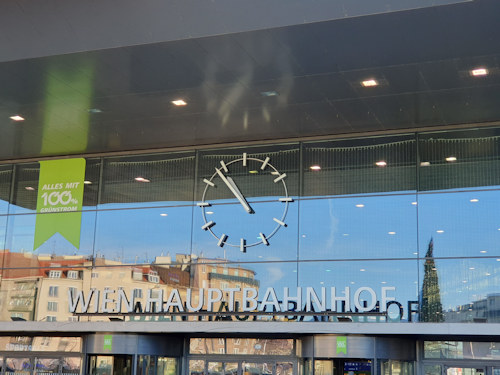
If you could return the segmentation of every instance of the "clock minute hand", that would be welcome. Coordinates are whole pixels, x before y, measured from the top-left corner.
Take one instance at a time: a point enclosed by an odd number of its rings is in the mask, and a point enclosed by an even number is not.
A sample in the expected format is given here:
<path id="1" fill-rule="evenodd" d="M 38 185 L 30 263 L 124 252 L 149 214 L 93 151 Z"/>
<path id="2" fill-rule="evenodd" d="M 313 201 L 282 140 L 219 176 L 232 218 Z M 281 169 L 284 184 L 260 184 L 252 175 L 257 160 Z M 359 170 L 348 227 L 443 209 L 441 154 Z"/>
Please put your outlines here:
<path id="1" fill-rule="evenodd" d="M 226 177 L 218 168 L 214 168 L 219 176 L 222 180 L 227 186 L 233 194 L 238 200 L 241 204 L 245 210 L 247 212 L 251 214 L 255 211 L 251 208 L 246 200 L 234 182 L 231 177 Z"/>

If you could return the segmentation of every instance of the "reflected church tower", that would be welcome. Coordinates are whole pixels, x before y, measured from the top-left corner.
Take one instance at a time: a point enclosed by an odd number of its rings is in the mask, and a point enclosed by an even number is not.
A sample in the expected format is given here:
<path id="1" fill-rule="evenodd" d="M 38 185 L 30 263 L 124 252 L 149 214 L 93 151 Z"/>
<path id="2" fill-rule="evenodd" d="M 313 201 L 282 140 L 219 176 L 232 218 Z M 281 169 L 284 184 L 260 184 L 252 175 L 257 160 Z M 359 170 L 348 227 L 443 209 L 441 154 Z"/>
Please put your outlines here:
<path id="1" fill-rule="evenodd" d="M 428 247 L 428 249 L 425 256 L 426 258 L 424 265 L 424 274 L 421 294 L 420 297 L 420 306 L 421 310 L 420 315 L 420 321 L 425 322 L 444 322 L 444 317 L 442 307 L 438 275 L 437 270 L 433 256 L 433 238 L 431 238 Z"/>

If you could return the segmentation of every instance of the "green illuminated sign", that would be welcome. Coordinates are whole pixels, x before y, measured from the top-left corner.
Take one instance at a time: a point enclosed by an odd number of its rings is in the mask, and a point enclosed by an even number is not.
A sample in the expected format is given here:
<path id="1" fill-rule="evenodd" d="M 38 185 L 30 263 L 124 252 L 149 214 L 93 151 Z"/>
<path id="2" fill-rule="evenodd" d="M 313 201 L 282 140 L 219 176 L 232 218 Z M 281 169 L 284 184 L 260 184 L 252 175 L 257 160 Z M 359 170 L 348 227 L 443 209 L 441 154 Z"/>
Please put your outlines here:
<path id="1" fill-rule="evenodd" d="M 112 346 L 113 336 L 111 335 L 104 335 L 103 348 L 103 350 L 112 350 Z"/>
<path id="2" fill-rule="evenodd" d="M 336 354 L 343 353 L 347 355 L 347 337 L 345 336 L 338 336 L 336 339 Z"/>
<path id="3" fill-rule="evenodd" d="M 85 169 L 86 160 L 82 158 L 77 158 L 73 159 L 69 159 L 45 161 L 40 161 L 40 171 L 37 202 L 37 213 L 34 243 L 35 250 L 56 233 L 59 233 L 78 249 L 80 245 L 81 219 L 81 213 L 83 196 Z"/>

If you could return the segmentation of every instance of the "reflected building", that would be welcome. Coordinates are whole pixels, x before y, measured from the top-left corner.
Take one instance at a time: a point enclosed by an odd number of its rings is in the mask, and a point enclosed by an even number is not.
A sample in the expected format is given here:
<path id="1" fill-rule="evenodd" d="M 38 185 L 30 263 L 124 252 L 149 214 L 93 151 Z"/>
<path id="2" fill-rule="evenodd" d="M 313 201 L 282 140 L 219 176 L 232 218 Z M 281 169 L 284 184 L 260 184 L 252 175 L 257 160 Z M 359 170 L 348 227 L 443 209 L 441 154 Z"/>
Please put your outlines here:
<path id="1" fill-rule="evenodd" d="M 427 322 L 443 322 L 444 320 L 441 298 L 438 273 L 434 258 L 434 242 L 431 237 L 425 257 L 423 282 L 422 286 L 420 306 L 420 321 Z"/>
<path id="2" fill-rule="evenodd" d="M 494 293 L 486 296 L 485 298 L 471 302 L 471 303 L 459 306 L 457 308 L 445 312 L 445 318 L 447 322 L 472 323 L 472 322 L 483 323 L 500 323 L 500 293 Z"/>
<path id="3" fill-rule="evenodd" d="M 200 291 L 212 288 L 222 290 L 234 288 L 240 290 L 234 293 L 234 300 L 241 300 L 243 288 L 258 288 L 260 282 L 255 279 L 255 271 L 231 264 L 221 259 L 208 259 L 196 257 L 192 259 L 190 255 L 177 254 L 173 260 L 170 256 L 159 256 L 149 265 L 127 265 L 120 262 L 100 257 L 94 259 L 81 256 L 61 256 L 39 255 L 31 253 L 13 253 L 5 249 L 2 253 L 6 262 L 22 266 L 28 264 L 30 268 L 3 269 L 2 280 L 0 291 L 0 320 L 64 321 L 108 321 L 108 317 L 79 317 L 69 311 L 69 293 L 74 297 L 81 291 L 94 289 L 101 291 L 108 290 L 115 296 L 119 288 L 124 290 L 145 308 L 148 290 L 154 296 L 160 291 L 165 300 L 174 289 L 178 291 L 182 301 L 186 301 L 186 292 L 189 287 L 192 291 L 195 305 L 197 305 Z M 221 302 L 214 306 L 214 311 L 222 310 L 221 303 L 228 303 L 229 293 L 225 292 Z M 126 319 L 139 320 L 151 320 L 151 316 L 139 316 Z M 201 310 L 207 310 L 206 297 Z"/>

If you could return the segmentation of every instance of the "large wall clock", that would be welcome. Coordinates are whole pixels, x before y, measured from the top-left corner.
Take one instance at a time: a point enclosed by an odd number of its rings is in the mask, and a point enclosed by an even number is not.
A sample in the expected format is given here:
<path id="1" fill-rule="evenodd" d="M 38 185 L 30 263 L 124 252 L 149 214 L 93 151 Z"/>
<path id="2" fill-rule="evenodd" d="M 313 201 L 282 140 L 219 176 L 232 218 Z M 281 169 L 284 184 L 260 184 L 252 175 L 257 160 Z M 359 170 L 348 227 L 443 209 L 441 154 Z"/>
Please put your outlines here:
<path id="1" fill-rule="evenodd" d="M 220 159 L 220 165 L 214 166 L 215 171 L 210 177 L 203 180 L 205 186 L 201 200 L 197 205 L 201 207 L 203 220 L 202 229 L 210 233 L 217 240 L 217 245 L 221 247 L 225 245 L 238 248 L 244 253 L 248 248 L 263 244 L 268 246 L 272 237 L 282 228 L 287 226 L 285 221 L 289 203 L 294 201 L 289 197 L 286 182 L 287 175 L 277 170 L 270 162 L 270 156 L 263 159 L 247 156 L 247 153 L 243 153 L 242 157 L 226 162 Z M 226 193 L 235 199 L 235 204 L 233 209 L 234 221 L 242 223 L 262 207 L 249 201 L 248 196 L 251 189 L 249 179 L 258 179 L 259 184 L 265 181 L 281 186 L 281 193 L 276 197 L 276 201 L 282 206 L 279 213 L 262 219 L 262 228 L 247 238 L 231 235 L 232 228 L 228 226 L 227 228 L 222 227 L 214 220 L 210 220 L 206 217 L 208 212 L 212 213 L 221 207 L 208 199 L 211 189 L 227 189 Z M 248 173 L 241 173 L 241 170 L 248 170 Z M 257 237 L 257 241 L 248 239 Z M 238 169 L 240 173 L 233 172 Z"/>

